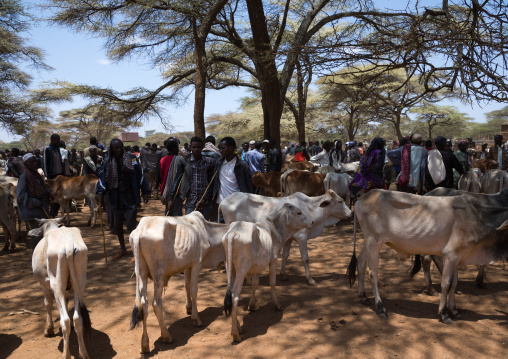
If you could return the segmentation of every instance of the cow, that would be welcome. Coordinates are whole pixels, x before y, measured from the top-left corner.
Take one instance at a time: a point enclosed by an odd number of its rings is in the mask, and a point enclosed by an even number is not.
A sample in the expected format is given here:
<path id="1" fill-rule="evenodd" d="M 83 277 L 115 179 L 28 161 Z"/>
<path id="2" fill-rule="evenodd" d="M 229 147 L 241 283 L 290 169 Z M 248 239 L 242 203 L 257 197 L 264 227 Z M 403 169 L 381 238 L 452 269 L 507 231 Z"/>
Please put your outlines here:
<path id="1" fill-rule="evenodd" d="M 339 162 L 340 172 L 351 173 L 355 173 L 358 169 L 359 165 L 359 161 L 355 161 L 357 162 L 346 163 L 346 164 Z"/>
<path id="2" fill-rule="evenodd" d="M 284 243 L 299 230 L 311 226 L 311 220 L 298 208 L 286 202 L 278 211 L 269 213 L 257 223 L 239 221 L 231 223 L 228 231 L 224 236 L 222 241 L 226 255 L 227 291 L 224 302 L 226 315 L 232 314 L 232 334 L 234 342 L 241 342 L 240 327 L 237 317 L 237 311 L 239 299 L 244 279 L 247 275 L 251 277 L 252 293 L 249 303 L 249 310 L 253 311 L 257 310 L 255 293 L 259 282 L 258 274 L 269 265 L 269 279 L 272 297 L 272 302 L 276 310 L 281 310 L 281 306 L 277 298 L 275 289 L 276 283 L 276 273 L 278 256 Z"/>
<path id="3" fill-rule="evenodd" d="M 313 172 L 316 166 L 312 163 L 308 161 L 303 161 L 305 162 L 296 162 L 288 164 L 284 164 L 281 171 L 283 173 L 290 169 L 302 171 L 306 171 Z"/>
<path id="4" fill-rule="evenodd" d="M 325 226 L 334 225 L 340 220 L 351 216 L 351 212 L 344 202 L 341 197 L 331 190 L 328 190 L 324 195 L 313 197 L 309 197 L 302 193 L 297 193 L 288 197 L 278 198 L 265 197 L 257 195 L 238 192 L 234 193 L 223 200 L 219 206 L 219 212 L 223 215 L 225 222 L 229 224 L 235 221 L 257 222 L 268 213 L 275 211 L 281 208 L 285 203 L 289 203 L 301 209 L 306 213 L 310 213 L 310 218 L 314 223 L 312 227 L 307 229 L 302 229 L 284 243 L 283 250 L 283 255 L 280 273 L 282 280 L 287 279 L 286 274 L 285 267 L 293 239 L 298 243 L 302 260 L 304 265 L 308 284 L 315 286 L 316 284 L 309 272 L 307 240 L 320 236 Z"/>
<path id="5" fill-rule="evenodd" d="M 481 192 L 487 194 L 493 194 L 499 192 L 503 189 L 508 188 L 508 175 L 505 171 L 497 169 L 488 171 L 482 178 L 481 181 Z"/>
<path id="6" fill-rule="evenodd" d="M 495 194 L 485 194 L 465 192 L 447 188 L 438 188 L 427 193 L 426 196 L 457 196 L 462 195 L 469 196 L 476 199 L 485 205 L 495 207 L 508 207 L 508 189 L 504 189 L 500 192 Z M 426 285 L 429 295 L 434 295 L 435 291 L 432 286 L 432 282 L 430 274 L 430 267 L 433 260 L 440 273 L 442 273 L 443 265 L 442 258 L 439 257 L 426 255 L 421 258 L 421 263 L 423 267 Z M 484 284 L 485 265 L 481 265 L 477 276 L 475 282 L 478 287 L 483 288 Z M 412 276 L 417 273 L 419 269 L 418 264 L 418 257 L 414 260 L 416 265 L 411 272 Z"/>
<path id="7" fill-rule="evenodd" d="M 4 234 L 5 238 L 5 242 L 4 246 L 2 250 L 5 251 L 9 250 L 9 243 L 12 251 L 16 248 L 16 243 L 17 234 L 16 225 L 16 213 L 14 205 L 15 201 L 11 189 L 0 185 L 0 223 L 3 229 Z"/>
<path id="8" fill-rule="evenodd" d="M 489 171 L 494 167 L 497 167 L 497 162 L 489 159 L 483 158 L 485 159 L 482 159 L 476 160 L 472 162 L 472 167 L 475 168 L 479 168 L 482 173 L 484 174 Z"/>
<path id="9" fill-rule="evenodd" d="M 319 173 L 313 173 L 305 171 L 292 171 L 286 175 L 281 177 L 281 190 L 283 196 L 288 196 L 298 192 L 302 193 L 308 196 L 317 196 L 325 194 L 324 179 L 326 175 Z"/>
<path id="10" fill-rule="evenodd" d="M 173 340 L 164 322 L 162 302 L 162 292 L 170 277 L 184 271 L 185 275 L 185 287 L 187 295 L 186 309 L 195 326 L 201 326 L 202 322 L 197 312 L 197 301 L 198 279 L 201 268 L 218 268 L 221 262 L 225 262 L 225 254 L 222 243 L 222 239 L 230 225 L 207 222 L 199 211 L 195 211 L 188 215 L 179 217 L 143 217 L 138 226 L 131 234 L 129 239 L 135 259 L 136 293 L 135 305 L 132 314 L 131 329 L 137 326 L 138 321 L 142 321 L 143 332 L 141 342 L 141 353 L 149 353 L 149 340 L 147 332 L 147 316 L 148 312 L 147 291 L 147 278 L 153 279 L 154 289 L 153 308 L 160 327 L 162 341 L 169 343 Z"/>
<path id="11" fill-rule="evenodd" d="M 332 190 L 337 194 L 344 199 L 346 205 L 350 206 L 350 196 L 349 185 L 352 180 L 351 176 L 346 173 L 328 173 L 324 179 L 324 183 L 325 191 Z"/>
<path id="12" fill-rule="evenodd" d="M 455 291 L 458 279 L 457 267 L 461 265 L 482 264 L 492 263 L 508 255 L 508 242 L 504 239 L 508 233 L 508 208 L 501 208 L 485 206 L 478 200 L 470 196 L 435 197 L 421 196 L 406 193 L 378 190 L 372 190 L 357 201 L 355 205 L 355 212 L 364 235 L 364 244 L 358 259 L 359 295 L 363 302 L 368 302 L 365 292 L 364 281 L 365 269 L 368 264 L 371 274 L 371 283 L 375 298 L 375 303 L 378 315 L 382 318 L 386 318 L 387 314 L 379 294 L 378 283 L 378 265 L 380 248 L 386 244 L 396 251 L 402 260 L 413 254 L 442 256 L 444 260 L 439 311 L 442 323 L 451 324 L 452 320 L 448 314 L 447 303 L 452 317 L 459 318 L 455 303 Z M 348 277 L 353 284 L 354 271 L 350 271 Z M 354 255 L 349 267 L 354 266 L 355 259 Z"/>
<path id="13" fill-rule="evenodd" d="M 88 198 L 90 205 L 90 218 L 88 223 L 92 228 L 96 225 L 97 212 L 96 191 L 98 179 L 96 175 L 90 174 L 85 176 L 71 177 L 57 176 L 55 180 L 50 182 L 51 181 L 46 180 L 46 186 L 50 185 L 51 187 L 50 191 L 53 197 L 53 201 L 59 203 L 62 210 L 62 214 L 66 217 L 66 224 L 70 226 L 70 206 L 71 200 L 78 200 Z"/>
<path id="14" fill-rule="evenodd" d="M 53 294 L 60 314 L 60 323 L 63 336 L 63 358 L 70 358 L 69 339 L 71 328 L 71 323 L 67 309 L 67 296 L 66 291 L 72 288 L 74 295 L 74 306 L 73 323 L 78 339 L 80 358 L 88 358 L 88 354 L 85 346 L 83 334 L 90 336 L 91 330 L 91 323 L 88 311 L 84 302 L 84 292 L 86 283 L 87 265 L 87 247 L 83 241 L 79 228 L 59 227 L 65 221 L 63 217 L 58 219 L 43 219 L 37 220 L 41 227 L 30 230 L 29 235 L 34 236 L 43 236 L 33 251 L 32 266 L 35 277 L 41 285 L 44 293 L 44 301 L 47 313 L 44 336 L 48 337 L 54 335 L 54 327 L 52 318 Z"/>
<path id="15" fill-rule="evenodd" d="M 481 176 L 479 176 L 477 172 L 469 171 L 461 175 L 461 176 L 458 182 L 458 190 L 475 193 L 480 193 L 481 191 L 480 184 Z M 479 170 L 480 174 L 482 173 Z"/>
<path id="16" fill-rule="evenodd" d="M 259 187 L 264 189 L 266 193 L 273 197 L 277 197 L 279 192 L 281 191 L 280 184 L 281 172 L 271 171 L 267 173 L 255 172 L 252 177 L 252 183 L 254 187 Z"/>

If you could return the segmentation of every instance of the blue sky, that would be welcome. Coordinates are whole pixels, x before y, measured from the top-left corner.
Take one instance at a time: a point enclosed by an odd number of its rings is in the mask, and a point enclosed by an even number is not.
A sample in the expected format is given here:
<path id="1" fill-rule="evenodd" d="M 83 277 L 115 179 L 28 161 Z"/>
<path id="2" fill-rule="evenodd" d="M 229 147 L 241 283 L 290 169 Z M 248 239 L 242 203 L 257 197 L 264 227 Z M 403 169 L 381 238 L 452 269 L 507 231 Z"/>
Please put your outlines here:
<path id="1" fill-rule="evenodd" d="M 135 61 L 126 61 L 116 64 L 107 59 L 106 53 L 102 46 L 104 40 L 93 38 L 83 33 L 74 33 L 65 28 L 50 26 L 45 23 L 40 23 L 26 35 L 31 44 L 44 50 L 46 55 L 46 63 L 56 70 L 49 72 L 32 72 L 34 79 L 34 86 L 41 82 L 55 80 L 66 81 L 78 84 L 90 84 L 102 87 L 108 87 L 121 91 L 140 86 L 150 89 L 155 89 L 163 83 L 159 75 L 159 71 L 151 68 L 143 60 Z M 206 98 L 205 116 L 216 113 L 224 114 L 237 109 L 239 105 L 238 99 L 246 95 L 245 90 L 240 88 L 232 88 L 218 91 L 208 90 Z M 166 113 L 170 121 L 177 131 L 193 131 L 193 93 L 191 93 L 186 104 L 175 108 L 167 108 Z M 454 103 L 461 112 L 466 113 L 477 121 L 485 121 L 484 113 L 503 108 L 504 104 L 494 103 L 470 106 L 458 103 Z M 145 123 L 139 131 L 142 136 L 146 129 L 164 132 L 164 128 L 158 119 L 154 119 Z M 77 101 L 52 107 L 56 119 L 59 111 L 72 109 L 82 105 Z M 0 134 L 0 140 L 6 142 L 16 139 L 3 131 Z M 39 10 L 32 10 L 36 16 L 42 16 Z M 32 4 L 36 2 L 28 0 L 25 4 Z M 391 2 L 391 6 L 396 6 Z"/>

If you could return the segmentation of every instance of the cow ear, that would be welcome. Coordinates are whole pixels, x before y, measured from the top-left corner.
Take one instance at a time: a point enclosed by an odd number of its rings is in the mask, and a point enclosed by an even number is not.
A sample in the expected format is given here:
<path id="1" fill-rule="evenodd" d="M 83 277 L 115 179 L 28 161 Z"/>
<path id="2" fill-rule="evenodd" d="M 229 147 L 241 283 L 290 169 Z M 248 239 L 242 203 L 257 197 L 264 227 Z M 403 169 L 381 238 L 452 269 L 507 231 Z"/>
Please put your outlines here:
<path id="1" fill-rule="evenodd" d="M 497 230 L 503 230 L 508 229 L 508 220 L 507 220 L 505 221 L 504 221 L 502 225 L 499 227 L 495 229 Z"/>
<path id="2" fill-rule="evenodd" d="M 43 231 L 41 227 L 30 230 L 27 234 L 28 236 L 37 237 L 38 237 L 42 236 L 43 232 Z"/>
<path id="3" fill-rule="evenodd" d="M 63 225 L 63 223 L 65 219 L 65 217 L 59 217 L 61 218 L 56 218 L 55 221 L 58 225 Z"/>
<path id="4" fill-rule="evenodd" d="M 319 207 L 323 208 L 328 206 L 331 202 L 332 201 L 327 200 L 325 201 L 323 201 L 319 206 Z"/>

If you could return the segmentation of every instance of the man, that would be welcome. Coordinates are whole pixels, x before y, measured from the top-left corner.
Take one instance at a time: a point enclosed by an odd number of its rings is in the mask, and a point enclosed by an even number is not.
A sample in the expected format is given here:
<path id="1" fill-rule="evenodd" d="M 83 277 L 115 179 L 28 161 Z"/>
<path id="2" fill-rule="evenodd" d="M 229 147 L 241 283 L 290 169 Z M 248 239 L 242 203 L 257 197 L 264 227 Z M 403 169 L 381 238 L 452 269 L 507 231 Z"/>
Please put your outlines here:
<path id="1" fill-rule="evenodd" d="M 39 227 L 36 219 L 48 218 L 49 208 L 49 194 L 46 189 L 44 181 L 37 171 L 37 159 L 33 154 L 29 153 L 24 156 L 23 155 L 24 169 L 19 178 L 16 192 L 18 207 L 19 217 L 21 221 L 27 221 L 31 229 Z M 34 249 L 41 237 L 35 238 L 31 239 L 32 250 Z"/>
<path id="2" fill-rule="evenodd" d="M 429 171 L 428 164 L 426 162 L 425 175 L 425 186 L 428 192 L 438 187 L 454 188 L 454 181 L 453 170 L 456 170 L 461 176 L 465 171 L 457 158 L 452 151 L 446 148 L 446 138 L 441 136 L 437 136 L 435 140 L 436 149 L 439 151 L 442 157 L 446 175 L 445 179 L 441 183 L 435 184 Z"/>
<path id="3" fill-rule="evenodd" d="M 64 175 L 64 168 L 59 145 L 60 145 L 60 136 L 57 134 L 52 134 L 50 138 L 50 145 L 45 148 L 43 154 L 43 171 L 47 179 L 55 179 L 59 175 Z M 50 214 L 52 217 L 56 217 L 58 213 L 60 206 L 58 203 L 51 203 L 51 210 Z"/>
<path id="4" fill-rule="evenodd" d="M 123 142 L 119 139 L 112 139 L 102 173 L 97 184 L 97 201 L 101 202 L 103 194 L 107 191 L 109 196 L 109 200 L 113 216 L 113 225 L 119 240 L 120 248 L 113 259 L 119 259 L 127 254 L 124 237 L 123 228 L 124 216 L 128 234 L 136 228 L 137 205 L 141 203 L 140 191 L 142 192 L 145 203 L 148 203 L 150 191 L 146 181 L 142 174 L 141 168 L 135 156 L 125 151 Z"/>
<path id="5" fill-rule="evenodd" d="M 183 202 L 186 198 L 185 207 L 185 214 L 189 214 L 195 210 L 202 212 L 205 218 L 209 218 L 210 206 L 210 202 L 212 198 L 212 189 L 207 185 L 212 181 L 214 176 L 215 160 L 209 157 L 202 156 L 202 152 L 204 145 L 202 139 L 198 137 L 191 137 L 190 150 L 191 154 L 185 157 L 178 165 L 176 177 L 172 186 L 168 201 L 168 209 L 171 213 L 173 209 L 174 203 L 172 199 L 178 194 Z"/>
<path id="6" fill-rule="evenodd" d="M 310 160 L 310 156 L 309 156 L 307 147 L 306 146 L 306 142 L 304 141 L 302 141 L 299 146 L 298 145 L 295 151 L 294 162 L 303 162 L 307 160 L 308 161 Z"/>
<path id="7" fill-rule="evenodd" d="M 242 161 L 245 161 L 245 157 L 247 153 L 249 150 L 249 143 L 246 142 L 242 144 L 241 157 Z"/>
<path id="8" fill-rule="evenodd" d="M 179 145 L 177 141 L 173 139 L 165 141 L 168 154 L 161 159 L 159 167 L 160 169 L 161 182 L 160 193 L 162 194 L 161 201 L 166 207 L 165 211 L 166 215 L 175 216 L 182 216 L 182 210 L 183 202 L 181 197 L 177 195 L 170 198 L 171 187 L 175 182 L 178 166 L 183 161 L 183 157 L 179 155 Z M 173 201 L 173 206 L 172 211 L 169 211 L 168 203 L 170 199 Z"/>
<path id="9" fill-rule="evenodd" d="M 84 159 L 82 171 L 82 176 L 90 174 L 96 175 L 99 178 L 101 171 L 102 173 L 101 168 L 98 162 L 98 154 L 97 156 L 98 149 L 96 146 L 92 145 L 89 148 L 89 156 L 86 156 Z"/>
<path id="10" fill-rule="evenodd" d="M 40 149 L 35 149 L 34 152 L 33 152 L 37 162 L 37 168 L 41 168 L 42 170 L 43 164 L 43 158 L 42 158 Z"/>
<path id="11" fill-rule="evenodd" d="M 360 161 L 361 157 L 361 153 L 359 149 L 356 144 L 356 141 L 354 141 L 350 144 L 348 154 L 348 163 L 357 162 L 355 161 Z"/>
<path id="12" fill-rule="evenodd" d="M 6 166 L 7 169 L 6 174 L 11 177 L 19 178 L 20 176 L 23 172 L 25 168 L 22 157 L 20 156 L 20 152 L 18 148 L 13 148 L 10 153 L 11 157 L 9 157 L 7 161 Z"/>
<path id="13" fill-rule="evenodd" d="M 81 167 L 82 163 L 81 162 L 81 158 L 78 157 L 78 154 L 75 148 L 72 148 L 69 154 L 69 166 L 73 166 L 71 171 L 75 173 L 73 174 L 76 176 L 81 174 Z"/>
<path id="14" fill-rule="evenodd" d="M 190 154 L 189 145 L 188 143 L 184 143 L 184 146 L 182 150 L 183 156 L 186 156 Z"/>
<path id="15" fill-rule="evenodd" d="M 491 168 L 497 168 L 503 170 L 507 170 L 508 166 L 506 154 L 505 147 L 503 143 L 503 135 L 496 135 L 494 138 L 494 144 L 489 150 L 487 157 L 488 160 L 491 160 L 497 162 Z"/>
<path id="16" fill-rule="evenodd" d="M 63 167 L 63 172 L 65 176 L 70 176 L 69 159 L 69 153 L 67 149 L 66 150 L 66 145 L 64 141 L 62 140 L 61 140 L 59 145 L 62 159 Z"/>
<path id="17" fill-rule="evenodd" d="M 468 147 L 468 143 L 465 140 L 461 140 L 458 145 L 458 149 L 455 153 L 455 155 L 461 164 L 465 172 L 469 171 L 471 169 L 471 165 L 469 159 L 467 151 Z"/>
<path id="18" fill-rule="evenodd" d="M 333 145 L 331 141 L 325 141 L 323 145 L 323 149 L 317 154 L 311 157 L 309 161 L 320 166 L 321 167 L 326 167 L 330 165 L 330 158 L 329 153 L 332 149 Z"/>
<path id="19" fill-rule="evenodd" d="M 219 144 L 219 148 L 222 157 L 221 160 L 217 161 L 215 168 L 216 176 L 213 187 L 213 198 L 218 206 L 224 199 L 233 193 L 238 192 L 253 193 L 252 178 L 250 173 L 249 166 L 235 155 L 236 143 L 232 137 L 224 137 Z M 217 217 L 217 213 L 212 213 L 212 220 Z M 220 222 L 223 222 L 222 217 Z"/>
<path id="20" fill-rule="evenodd" d="M 408 154 L 406 149 L 402 149 L 401 164 L 401 173 L 398 181 L 399 187 L 402 191 L 415 194 L 422 189 L 423 181 L 422 179 L 427 155 L 427 150 L 421 146 L 423 139 L 422 135 L 418 134 L 413 134 L 410 138 L 411 146 Z"/>
<path id="21" fill-rule="evenodd" d="M 330 162 L 333 167 L 337 170 L 341 169 L 340 168 L 340 163 L 344 163 L 346 159 L 346 155 L 344 151 L 342 149 L 342 142 L 339 140 L 335 140 L 335 148 L 333 148 L 330 152 Z"/>
<path id="22" fill-rule="evenodd" d="M 397 178 L 400 172 L 401 168 L 401 158 L 403 146 L 407 144 L 408 140 L 404 137 L 403 136 L 398 143 L 396 148 L 392 150 L 387 152 L 387 156 L 392 163 L 393 163 L 395 172 L 395 178 Z M 397 190 L 399 190 L 398 185 L 397 183 Z"/>
<path id="23" fill-rule="evenodd" d="M 278 146 L 275 146 L 275 140 L 271 139 L 268 143 L 267 166 L 267 172 L 273 171 L 277 172 L 281 172 L 282 164 L 282 152 Z"/>
<path id="24" fill-rule="evenodd" d="M 262 142 L 256 141 L 254 145 L 254 149 L 248 152 L 246 156 L 246 162 L 248 165 L 252 176 L 256 172 L 265 173 L 265 160 L 264 156 L 261 152 Z"/>
<path id="25" fill-rule="evenodd" d="M 158 144 L 154 143 L 149 146 L 146 146 L 141 149 L 140 157 L 142 170 L 145 177 L 148 183 L 150 190 L 153 194 L 155 199 L 157 199 L 159 191 L 156 185 L 157 183 L 157 166 L 160 160 L 160 151 L 158 151 L 157 145 Z"/>
<path id="26" fill-rule="evenodd" d="M 101 156 L 105 148 L 103 145 L 97 142 L 97 138 L 95 137 L 90 137 L 89 142 L 90 146 L 96 146 L 98 150 L 98 156 Z M 89 155 L 88 150 L 89 152 L 89 147 L 83 150 L 84 152 L 84 157 L 88 156 Z"/>
<path id="27" fill-rule="evenodd" d="M 218 161 L 221 157 L 220 151 L 215 146 L 216 142 L 215 137 L 211 136 L 207 136 L 205 140 L 205 145 L 202 152 L 202 156 L 209 157 L 210 157 L 216 161 Z"/>
<path id="28" fill-rule="evenodd" d="M 473 158 L 474 160 L 478 160 L 482 159 L 487 158 L 488 154 L 487 148 L 488 144 L 487 143 L 483 143 L 481 147 L 481 150 L 475 152 Z"/>

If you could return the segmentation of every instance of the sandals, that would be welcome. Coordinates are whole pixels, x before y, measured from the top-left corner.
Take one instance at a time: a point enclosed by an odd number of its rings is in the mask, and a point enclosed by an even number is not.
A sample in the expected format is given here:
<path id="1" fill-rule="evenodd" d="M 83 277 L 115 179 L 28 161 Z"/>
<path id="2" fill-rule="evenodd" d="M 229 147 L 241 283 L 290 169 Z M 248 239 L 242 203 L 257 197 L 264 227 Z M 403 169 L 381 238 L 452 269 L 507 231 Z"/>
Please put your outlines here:
<path id="1" fill-rule="evenodd" d="M 127 252 L 128 251 L 120 249 L 122 250 L 118 250 L 117 254 L 114 257 L 113 255 L 113 260 L 117 260 L 121 258 L 126 255 L 127 255 Z"/>

